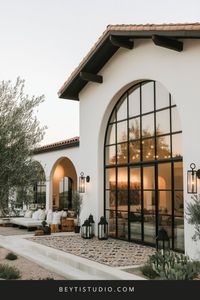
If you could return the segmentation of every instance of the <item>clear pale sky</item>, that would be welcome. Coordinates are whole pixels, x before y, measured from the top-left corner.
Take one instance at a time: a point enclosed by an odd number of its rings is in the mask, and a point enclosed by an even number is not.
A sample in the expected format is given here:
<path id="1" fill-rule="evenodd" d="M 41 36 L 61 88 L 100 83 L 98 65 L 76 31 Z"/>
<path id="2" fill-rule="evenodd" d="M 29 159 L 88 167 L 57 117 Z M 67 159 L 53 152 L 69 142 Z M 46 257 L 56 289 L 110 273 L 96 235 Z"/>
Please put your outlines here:
<path id="1" fill-rule="evenodd" d="M 79 135 L 79 102 L 61 99 L 58 98 L 57 92 L 64 82 L 82 59 L 87 53 L 105 29 L 108 24 L 124 24 L 169 23 L 200 22 L 200 0 L 194 0 L 85 0 L 0 0 L 0 81 L 5 80 L 10 80 L 15 81 L 18 76 L 26 80 L 26 92 L 31 95 L 39 95 L 44 94 L 46 99 L 44 103 L 39 107 L 38 117 L 42 125 L 49 126 L 42 144 L 54 142 Z"/>

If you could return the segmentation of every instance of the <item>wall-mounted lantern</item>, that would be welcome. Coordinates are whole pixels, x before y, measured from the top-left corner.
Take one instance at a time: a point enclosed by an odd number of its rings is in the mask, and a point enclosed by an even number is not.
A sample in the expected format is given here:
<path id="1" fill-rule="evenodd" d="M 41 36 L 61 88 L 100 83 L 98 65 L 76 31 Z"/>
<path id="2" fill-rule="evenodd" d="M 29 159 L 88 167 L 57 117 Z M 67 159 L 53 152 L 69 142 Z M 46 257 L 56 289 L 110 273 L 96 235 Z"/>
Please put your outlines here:
<path id="1" fill-rule="evenodd" d="M 100 222 L 98 224 L 98 239 L 100 240 L 104 240 L 108 239 L 108 223 L 105 217 L 102 216 L 100 219 Z"/>
<path id="2" fill-rule="evenodd" d="M 90 176 L 84 176 L 84 174 L 85 173 L 81 172 L 79 178 L 79 193 L 85 193 L 86 189 L 86 181 L 87 183 L 90 182 Z"/>
<path id="3" fill-rule="evenodd" d="M 86 219 L 83 224 L 81 228 L 81 237 L 85 239 L 91 239 L 93 237 L 92 232 L 92 226 L 89 221 L 90 220 Z"/>
<path id="4" fill-rule="evenodd" d="M 170 241 L 167 231 L 163 228 L 161 228 L 158 232 L 158 234 L 156 238 L 156 251 L 161 250 L 163 256 L 165 256 L 165 252 L 169 250 L 170 250 Z"/>
<path id="5" fill-rule="evenodd" d="M 200 169 L 196 170 L 196 165 L 193 163 L 191 163 L 190 166 L 190 170 L 187 171 L 187 193 L 192 194 L 196 194 L 197 192 L 197 178 L 200 179 Z"/>

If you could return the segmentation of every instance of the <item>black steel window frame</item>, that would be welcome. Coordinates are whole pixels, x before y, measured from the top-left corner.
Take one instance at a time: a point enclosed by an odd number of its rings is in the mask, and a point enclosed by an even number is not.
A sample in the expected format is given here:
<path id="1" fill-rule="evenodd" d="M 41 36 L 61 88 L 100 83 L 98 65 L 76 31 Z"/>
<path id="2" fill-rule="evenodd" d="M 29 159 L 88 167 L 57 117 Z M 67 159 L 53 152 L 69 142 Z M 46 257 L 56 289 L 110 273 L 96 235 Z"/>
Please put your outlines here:
<path id="1" fill-rule="evenodd" d="M 172 138 L 176 135 L 181 134 L 183 130 L 176 131 L 172 131 L 172 109 L 176 108 L 176 104 L 172 104 L 170 92 L 169 94 L 169 105 L 160 109 L 156 109 L 156 81 L 148 80 L 139 83 L 129 88 L 120 98 L 115 105 L 111 113 L 106 130 L 104 144 L 104 216 L 106 217 L 106 212 L 112 212 L 115 216 L 115 238 L 118 238 L 118 184 L 117 177 L 119 168 L 126 167 L 128 172 L 128 180 L 127 184 L 128 188 L 128 203 L 127 207 L 128 219 L 128 241 L 131 241 L 155 246 L 155 243 L 145 242 L 144 235 L 144 191 L 148 191 L 143 188 L 143 171 L 145 166 L 153 166 L 155 174 L 155 189 L 153 190 L 155 193 L 155 217 L 156 221 L 155 228 L 155 233 L 157 236 L 159 227 L 158 220 L 159 216 L 158 197 L 158 193 L 162 190 L 158 189 L 158 165 L 170 163 L 171 167 L 171 189 L 163 189 L 167 191 L 171 192 L 171 205 L 172 203 L 171 212 L 172 223 L 171 230 L 171 249 L 183 252 L 183 249 L 177 249 L 174 243 L 175 217 L 176 217 L 174 212 L 175 192 L 183 192 L 183 189 L 174 189 L 174 163 L 183 161 L 182 156 L 174 157 L 172 149 L 173 145 Z M 130 167 L 140 167 L 141 185 L 141 240 L 131 239 L 130 224 Z M 170 141 L 170 158 L 160 159 L 155 158 L 154 160 L 143 161 L 143 141 L 153 138 L 155 142 L 155 157 L 157 154 L 157 140 L 161 137 L 169 137 Z M 106 192 L 111 190 L 106 189 L 106 169 L 115 169 L 116 182 L 115 189 L 115 210 L 108 209 L 106 206 Z M 142 113 L 142 86 L 152 81 L 154 88 L 154 108 L 151 112 Z M 156 114 L 159 112 L 169 110 L 170 129 L 168 133 L 156 135 Z M 139 87 L 140 95 L 140 114 L 129 118 L 129 92 L 134 88 L 135 91 Z M 142 137 L 142 117 L 147 115 L 154 115 L 154 134 L 150 137 Z M 131 140 L 129 136 L 129 120 L 139 118 L 140 122 L 140 138 Z M 136 162 L 130 162 L 130 144 L 132 141 L 140 143 L 140 161 Z M 117 138 L 117 124 L 126 121 L 127 123 L 127 140 L 118 143 Z M 118 164 L 117 159 L 117 146 L 126 143 L 127 145 L 127 162 Z M 117 120 L 117 108 L 123 97 L 127 104 L 127 118 Z M 116 160 L 115 164 L 106 164 L 106 156 L 107 148 L 111 146 L 115 146 L 115 154 Z M 115 143 L 107 144 L 107 141 L 109 126 L 115 124 Z"/>
<path id="2" fill-rule="evenodd" d="M 33 189 L 34 195 L 34 203 L 40 205 L 45 206 L 46 202 L 46 183 L 44 182 L 38 182 L 34 185 Z M 44 188 L 45 192 L 42 191 Z"/>

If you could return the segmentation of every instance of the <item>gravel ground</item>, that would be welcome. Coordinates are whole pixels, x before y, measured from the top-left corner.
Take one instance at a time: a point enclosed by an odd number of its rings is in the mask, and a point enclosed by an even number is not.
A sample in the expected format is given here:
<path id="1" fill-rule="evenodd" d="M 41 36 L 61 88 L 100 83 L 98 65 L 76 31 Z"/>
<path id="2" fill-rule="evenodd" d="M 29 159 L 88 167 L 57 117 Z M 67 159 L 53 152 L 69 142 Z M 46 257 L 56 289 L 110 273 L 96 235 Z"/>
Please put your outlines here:
<path id="1" fill-rule="evenodd" d="M 67 279 L 57 274 L 47 270 L 37 264 L 30 261 L 22 257 L 18 256 L 18 259 L 12 261 L 5 259 L 5 257 L 10 251 L 4 248 L 0 248 L 0 264 L 7 264 L 11 266 L 15 267 L 20 270 L 21 276 L 20 280 L 37 280 L 42 279 L 51 278 L 55 280 L 65 280 Z"/>

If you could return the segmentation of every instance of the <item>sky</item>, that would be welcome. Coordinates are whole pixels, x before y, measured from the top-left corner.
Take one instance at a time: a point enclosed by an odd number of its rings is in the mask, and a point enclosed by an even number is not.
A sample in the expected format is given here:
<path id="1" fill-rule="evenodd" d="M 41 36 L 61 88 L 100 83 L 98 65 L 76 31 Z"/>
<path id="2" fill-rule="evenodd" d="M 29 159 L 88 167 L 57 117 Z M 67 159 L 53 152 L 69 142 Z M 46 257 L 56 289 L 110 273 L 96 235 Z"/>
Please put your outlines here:
<path id="1" fill-rule="evenodd" d="M 136 24 L 183 23 L 200 22 L 200 0 L 100 0 L 0 0 L 0 81 L 5 80 L 10 80 L 14 82 L 18 76 L 25 80 L 26 91 L 30 96 L 34 95 L 38 96 L 44 94 L 46 100 L 39 106 L 37 116 L 42 126 L 45 125 L 48 127 L 44 139 L 41 144 L 47 144 L 73 137 L 79 135 L 79 102 L 63 99 L 59 99 L 57 93 L 60 88 L 90 49 L 109 24 Z"/>

